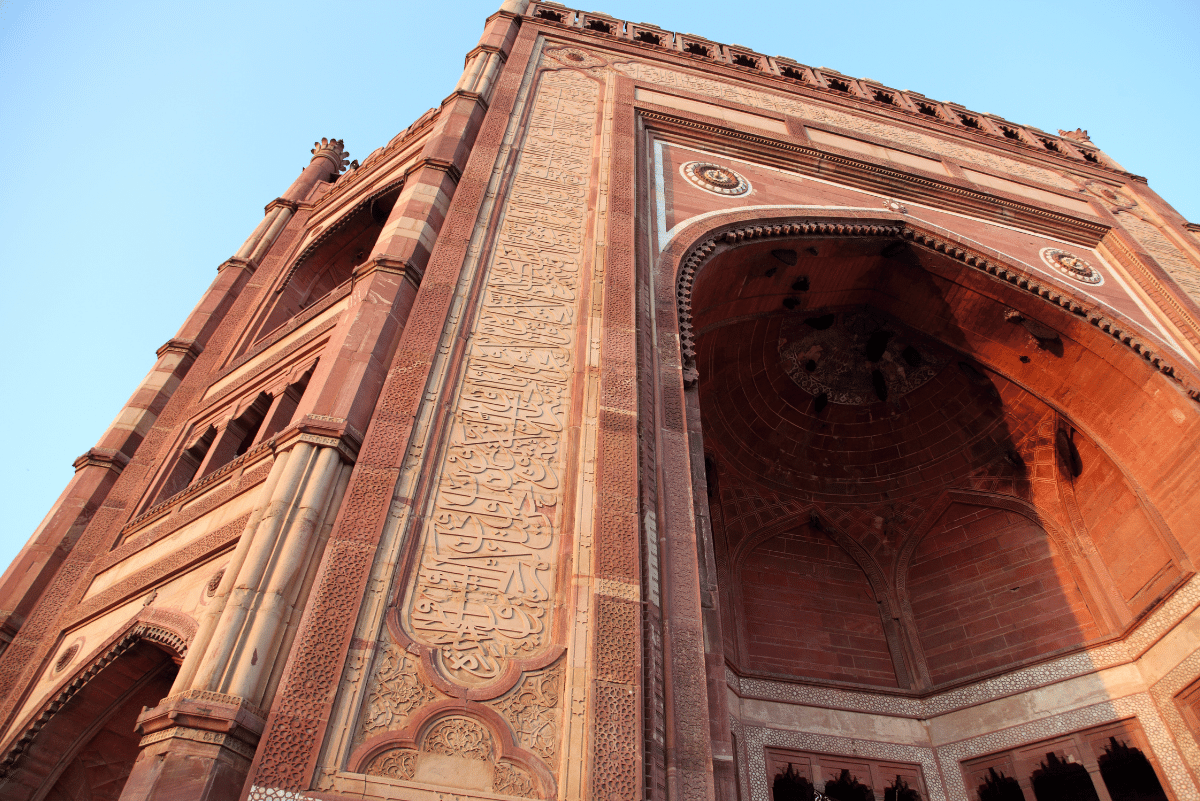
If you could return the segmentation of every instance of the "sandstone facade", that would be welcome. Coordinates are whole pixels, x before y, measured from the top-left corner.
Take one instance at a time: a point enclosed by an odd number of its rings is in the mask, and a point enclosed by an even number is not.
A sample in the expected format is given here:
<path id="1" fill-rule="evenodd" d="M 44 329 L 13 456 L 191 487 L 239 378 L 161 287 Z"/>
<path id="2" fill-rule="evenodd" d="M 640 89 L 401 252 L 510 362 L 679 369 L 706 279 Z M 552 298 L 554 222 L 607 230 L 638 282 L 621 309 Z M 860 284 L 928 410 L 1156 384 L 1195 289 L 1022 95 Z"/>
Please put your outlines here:
<path id="1" fill-rule="evenodd" d="M 786 799 L 808 797 L 990 801 L 997 798 L 1200 799 L 1200 466 L 1200 231 L 1077 131 L 1054 134 L 780 57 L 548 3 L 510 0 L 492 17 L 447 100 L 359 163 L 328 138 L 215 280 L 99 443 L 77 461 L 75 477 L 0 583 L 0 794 L 10 799 Z"/>

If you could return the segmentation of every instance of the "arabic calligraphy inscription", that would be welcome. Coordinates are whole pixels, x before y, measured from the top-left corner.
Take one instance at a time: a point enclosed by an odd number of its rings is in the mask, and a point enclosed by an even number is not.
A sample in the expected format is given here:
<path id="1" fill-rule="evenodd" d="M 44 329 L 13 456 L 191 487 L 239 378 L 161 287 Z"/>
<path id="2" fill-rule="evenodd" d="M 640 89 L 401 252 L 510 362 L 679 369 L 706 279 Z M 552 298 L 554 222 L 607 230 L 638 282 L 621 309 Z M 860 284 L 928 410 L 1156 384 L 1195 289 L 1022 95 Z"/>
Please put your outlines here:
<path id="1" fill-rule="evenodd" d="M 441 669 L 451 680 L 468 687 L 500 676 L 508 659 L 533 657 L 549 645 L 563 490 L 564 427 L 569 418 L 588 184 L 599 86 L 575 71 L 545 72 L 535 98 L 533 114 L 490 263 L 480 309 L 471 338 L 432 511 L 423 528 L 420 561 L 403 616 L 411 637 L 436 650 Z"/>

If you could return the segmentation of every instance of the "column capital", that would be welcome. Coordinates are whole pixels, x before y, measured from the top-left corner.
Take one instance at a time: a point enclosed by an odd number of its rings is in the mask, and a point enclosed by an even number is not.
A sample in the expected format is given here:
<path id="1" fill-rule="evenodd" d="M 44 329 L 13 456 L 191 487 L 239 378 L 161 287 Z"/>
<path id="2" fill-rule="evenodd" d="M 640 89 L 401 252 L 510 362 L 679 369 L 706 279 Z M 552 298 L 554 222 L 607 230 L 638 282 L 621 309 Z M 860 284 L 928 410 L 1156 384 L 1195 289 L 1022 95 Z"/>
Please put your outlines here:
<path id="1" fill-rule="evenodd" d="M 442 108 L 460 99 L 467 100 L 473 102 L 486 112 L 488 106 L 486 101 L 481 93 L 473 91 L 459 89 L 454 91 L 445 98 L 444 98 L 439 107 Z"/>
<path id="2" fill-rule="evenodd" d="M 342 140 L 323 138 L 315 142 L 311 150 L 312 157 L 309 163 L 283 195 L 282 200 L 294 202 L 304 201 L 318 182 L 335 180 L 348 163 L 348 154 Z"/>
<path id="3" fill-rule="evenodd" d="M 461 177 L 461 170 L 451 161 L 443 158 L 425 157 L 417 160 L 406 170 L 405 175 L 406 183 L 410 176 L 425 168 L 446 173 L 457 184 Z M 478 97 L 477 93 L 460 93 L 469 97 Z M 453 99 L 456 94 L 450 96 L 447 100 Z"/>
<path id="4" fill-rule="evenodd" d="M 234 256 L 221 263 L 217 268 L 217 272 L 220 273 L 228 268 L 235 268 L 243 270 L 249 274 L 253 274 L 257 268 L 257 264 L 251 260 L 246 259 Z"/>
<path id="5" fill-rule="evenodd" d="M 320 141 L 315 142 L 311 151 L 314 161 L 318 158 L 325 158 L 332 164 L 332 171 L 335 175 L 341 172 L 349 162 L 348 153 L 345 149 L 343 140 L 322 137 Z"/>
<path id="6" fill-rule="evenodd" d="M 344 463 L 352 464 L 356 462 L 364 436 L 344 418 L 315 414 L 308 414 L 274 438 L 274 449 L 276 454 L 289 449 L 302 442 L 321 447 L 335 448 Z"/>
<path id="7" fill-rule="evenodd" d="M 464 60 L 465 64 L 469 64 L 470 60 L 476 55 L 480 53 L 493 53 L 499 56 L 502 63 L 506 61 L 507 57 L 506 51 L 498 46 L 481 43 L 468 52 Z"/>
<path id="8" fill-rule="evenodd" d="M 253 748 L 264 729 L 267 713 L 245 699 L 213 691 L 192 689 L 163 699 L 156 707 L 144 709 L 137 719 L 137 725 L 143 735 L 154 735 L 176 727 L 206 732 L 230 734 Z"/>
<path id="9" fill-rule="evenodd" d="M 93 447 L 72 462 L 76 472 L 86 467 L 95 466 L 111 470 L 119 475 L 131 459 L 116 449 Z"/>
<path id="10" fill-rule="evenodd" d="M 203 347 L 196 340 L 188 339 L 172 338 L 165 343 L 156 350 L 156 355 L 161 358 L 164 354 L 169 352 L 178 353 L 184 356 L 190 356 L 193 360 L 203 352 Z"/>
<path id="11" fill-rule="evenodd" d="M 300 205 L 298 201 L 281 197 L 277 197 L 264 206 L 264 213 L 268 214 L 272 211 L 278 208 L 284 208 L 294 212 L 298 209 Z"/>
<path id="12" fill-rule="evenodd" d="M 381 255 L 368 260 L 354 269 L 353 276 L 356 284 L 376 272 L 383 272 L 401 276 L 419 288 L 423 272 L 411 259 L 402 259 Z"/>
<path id="13" fill-rule="evenodd" d="M 239 697 L 203 690 L 190 690 L 168 697 L 152 709 L 144 709 L 136 722 L 142 737 L 139 743 L 141 754 L 125 784 L 122 797 L 139 801 L 159 801 L 176 798 L 189 798 L 201 801 L 235 798 L 252 762 L 265 725 L 267 713 Z"/>

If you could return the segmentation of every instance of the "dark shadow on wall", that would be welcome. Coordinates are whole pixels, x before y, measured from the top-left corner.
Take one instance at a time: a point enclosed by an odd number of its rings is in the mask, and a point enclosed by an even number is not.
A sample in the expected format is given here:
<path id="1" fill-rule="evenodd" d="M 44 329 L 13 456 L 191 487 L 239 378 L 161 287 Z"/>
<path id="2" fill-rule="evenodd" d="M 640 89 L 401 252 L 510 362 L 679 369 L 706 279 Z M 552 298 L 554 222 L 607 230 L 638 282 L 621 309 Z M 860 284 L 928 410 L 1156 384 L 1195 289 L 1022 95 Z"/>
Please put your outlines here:
<path id="1" fill-rule="evenodd" d="M 992 673 L 1075 647 L 1104 634 L 1078 585 L 1068 554 L 1052 539 L 1027 491 L 1049 406 L 984 367 L 972 352 L 972 340 L 956 323 L 966 313 L 989 313 L 964 303 L 962 290 L 932 267 L 939 257 L 897 240 L 853 238 L 754 242 L 714 256 L 697 274 L 691 297 L 707 475 L 717 474 L 721 493 L 711 502 L 715 544 L 729 567 L 722 598 L 742 654 L 726 654 L 742 670 L 756 674 L 899 689 L 927 689 Z M 919 519 L 953 487 L 983 487 L 973 507 L 943 508 L 941 518 L 925 525 L 911 562 L 911 600 L 891 581 L 871 578 L 892 575 Z M 993 311 L 1011 334 L 1013 356 L 1040 348 L 1047 360 L 1062 354 L 1048 331 L 1005 321 L 999 304 Z M 731 563 L 742 543 L 791 516 L 792 528 L 745 550 L 741 563 Z M 1005 495 L 1025 503 L 1024 515 L 988 501 Z M 833 530 L 857 543 L 853 555 L 828 538 Z M 888 642 L 888 626 L 901 632 L 902 643 Z M 911 601 L 913 618 L 900 620 Z"/>
<path id="2" fill-rule="evenodd" d="M 40 798 L 50 801 L 117 801 L 138 757 L 140 736 L 136 728 L 136 721 L 143 708 L 156 706 L 169 692 L 178 669 L 171 655 L 148 641 L 141 640 L 123 652 L 95 674 L 38 731 L 29 747 L 0 784 L 0 796 L 10 801 Z"/>

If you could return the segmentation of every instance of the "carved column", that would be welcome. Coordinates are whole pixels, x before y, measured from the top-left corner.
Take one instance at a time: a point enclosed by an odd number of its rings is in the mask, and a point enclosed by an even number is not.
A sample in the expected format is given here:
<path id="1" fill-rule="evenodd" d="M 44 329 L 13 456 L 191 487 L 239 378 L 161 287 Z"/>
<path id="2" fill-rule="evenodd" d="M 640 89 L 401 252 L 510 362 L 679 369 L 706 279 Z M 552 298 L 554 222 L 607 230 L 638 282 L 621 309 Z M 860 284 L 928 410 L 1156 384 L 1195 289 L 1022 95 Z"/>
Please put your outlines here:
<path id="1" fill-rule="evenodd" d="M 297 431 L 283 444 L 251 516 L 168 698 L 139 717 L 143 749 L 121 797 L 126 801 L 163 798 L 220 799 L 234 797 L 241 788 L 265 724 L 266 712 L 290 645 L 349 474 L 349 452 L 335 440 Z"/>
<path id="2" fill-rule="evenodd" d="M 262 702 L 270 671 L 275 665 L 285 627 L 302 595 L 305 575 L 314 556 L 319 557 L 323 544 L 321 525 L 329 513 L 342 459 L 337 449 L 298 441 L 291 449 L 256 529 L 242 538 L 250 541 L 238 564 L 231 563 L 226 575 L 234 574 L 230 586 L 217 589 L 228 591 L 215 635 L 208 644 L 191 686 L 196 689 L 208 689 Z"/>
<path id="3" fill-rule="evenodd" d="M 267 205 L 263 219 L 236 254 L 235 258 L 257 266 L 292 217 L 299 202 L 304 200 L 318 182 L 327 180 L 341 172 L 347 161 L 347 154 L 342 140 L 323 138 L 315 143 L 311 151 L 313 156 L 309 164 L 294 181 L 283 195 Z"/>

